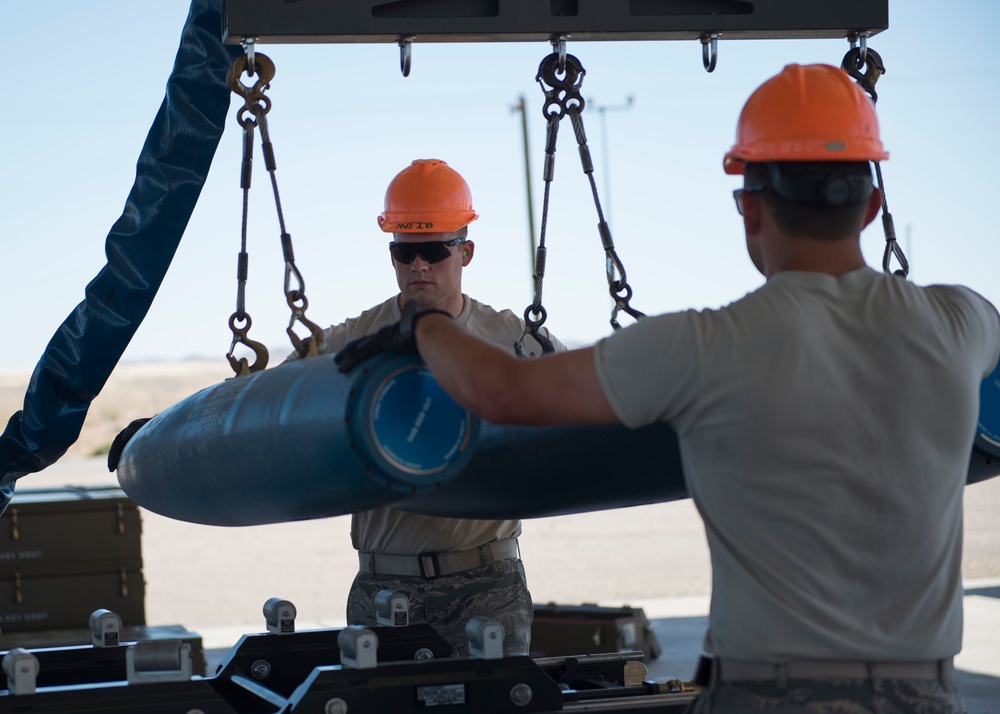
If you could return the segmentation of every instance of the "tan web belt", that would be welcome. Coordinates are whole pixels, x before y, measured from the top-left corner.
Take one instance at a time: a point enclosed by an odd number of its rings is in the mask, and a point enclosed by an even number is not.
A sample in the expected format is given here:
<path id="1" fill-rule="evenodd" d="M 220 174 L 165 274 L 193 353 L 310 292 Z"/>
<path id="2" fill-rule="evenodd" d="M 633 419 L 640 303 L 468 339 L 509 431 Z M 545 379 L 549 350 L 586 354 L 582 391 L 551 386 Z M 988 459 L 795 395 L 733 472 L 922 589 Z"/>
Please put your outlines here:
<path id="1" fill-rule="evenodd" d="M 518 557 L 518 543 L 516 537 L 486 544 L 477 548 L 458 552 L 428 553 L 417 555 L 400 555 L 359 552 L 359 571 L 377 575 L 420 577 L 427 579 L 450 575 L 491 564 L 495 562 Z"/>
<path id="2" fill-rule="evenodd" d="M 717 682 L 754 681 L 782 681 L 802 679 L 824 680 L 851 679 L 873 680 L 878 679 L 925 679 L 949 682 L 954 680 L 954 666 L 952 658 L 929 661 L 885 661 L 875 662 L 836 660 L 800 660 L 781 663 L 773 663 L 725 658 L 716 658 L 712 663 L 712 675 Z"/>

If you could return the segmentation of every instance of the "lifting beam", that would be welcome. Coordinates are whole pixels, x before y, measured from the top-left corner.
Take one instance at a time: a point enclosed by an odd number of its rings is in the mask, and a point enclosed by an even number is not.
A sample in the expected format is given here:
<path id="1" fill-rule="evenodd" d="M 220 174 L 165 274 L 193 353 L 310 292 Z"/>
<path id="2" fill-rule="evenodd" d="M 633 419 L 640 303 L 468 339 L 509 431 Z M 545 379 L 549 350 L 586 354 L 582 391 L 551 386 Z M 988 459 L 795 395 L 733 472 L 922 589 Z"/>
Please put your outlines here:
<path id="1" fill-rule="evenodd" d="M 651 0 L 351 0 L 223 0 L 224 42 L 235 45 L 250 37 L 264 43 L 396 43 L 406 37 L 421 42 L 476 42 L 547 41 L 562 36 L 575 40 L 696 40 L 714 35 L 726 39 L 787 39 L 832 38 L 873 35 L 888 28 L 888 0 Z"/>

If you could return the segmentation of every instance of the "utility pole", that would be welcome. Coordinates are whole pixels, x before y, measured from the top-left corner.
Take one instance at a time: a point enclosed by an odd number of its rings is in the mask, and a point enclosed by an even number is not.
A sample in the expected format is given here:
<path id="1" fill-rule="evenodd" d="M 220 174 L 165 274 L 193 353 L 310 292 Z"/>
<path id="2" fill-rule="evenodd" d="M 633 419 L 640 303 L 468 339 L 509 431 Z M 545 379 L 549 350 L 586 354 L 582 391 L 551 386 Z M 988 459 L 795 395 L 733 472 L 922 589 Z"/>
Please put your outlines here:
<path id="1" fill-rule="evenodd" d="M 531 275 L 534 275 L 535 267 L 536 239 L 535 235 L 530 158 L 528 139 L 528 132 L 525 97 L 521 94 L 517 103 L 510 108 L 512 112 L 520 111 L 521 117 L 522 132 L 523 142 L 526 191 L 529 230 Z"/>
<path id="2" fill-rule="evenodd" d="M 587 100 L 587 104 L 599 114 L 601 131 L 602 154 L 604 182 L 604 195 L 603 208 L 607 224 L 611 225 L 610 173 L 606 120 L 606 111 L 621 111 L 630 109 L 635 101 L 632 95 L 626 97 L 626 104 L 616 105 L 597 105 L 593 98 Z"/>

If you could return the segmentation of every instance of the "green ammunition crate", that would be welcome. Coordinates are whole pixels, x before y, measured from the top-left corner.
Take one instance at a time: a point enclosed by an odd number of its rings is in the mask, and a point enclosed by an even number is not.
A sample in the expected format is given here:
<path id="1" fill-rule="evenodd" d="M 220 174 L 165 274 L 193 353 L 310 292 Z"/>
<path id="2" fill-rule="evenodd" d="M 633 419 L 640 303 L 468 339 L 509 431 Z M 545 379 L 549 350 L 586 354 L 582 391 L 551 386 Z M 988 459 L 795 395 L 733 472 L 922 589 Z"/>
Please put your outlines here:
<path id="1" fill-rule="evenodd" d="M 138 507 L 118 487 L 69 487 L 53 489 L 18 489 L 0 521 L 0 633 L 87 628 L 91 612 L 100 609 L 110 609 L 122 618 L 123 626 L 145 625 L 145 585 L 142 573 L 141 525 Z"/>
<path id="2" fill-rule="evenodd" d="M 643 651 L 645 661 L 656 659 L 662 651 L 651 625 L 642 609 L 627 607 L 618 608 L 597 606 L 593 604 L 573 605 L 559 605 L 550 603 L 546 605 L 536 605 L 531 633 L 530 656 L 535 657 L 567 656 L 628 651 Z"/>

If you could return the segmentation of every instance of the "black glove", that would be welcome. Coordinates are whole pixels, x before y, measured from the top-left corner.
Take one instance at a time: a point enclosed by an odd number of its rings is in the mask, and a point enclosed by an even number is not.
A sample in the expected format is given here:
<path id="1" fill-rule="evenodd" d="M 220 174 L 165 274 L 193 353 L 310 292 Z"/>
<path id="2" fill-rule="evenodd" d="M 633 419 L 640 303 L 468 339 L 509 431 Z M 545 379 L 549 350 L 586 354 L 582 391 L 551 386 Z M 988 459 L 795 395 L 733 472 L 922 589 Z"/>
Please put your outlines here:
<path id="1" fill-rule="evenodd" d="M 403 308 L 399 322 L 382 328 L 376 332 L 353 341 L 337 353 L 334 359 L 340 373 L 349 372 L 357 365 L 376 355 L 386 352 L 393 352 L 401 354 L 417 354 L 414 331 L 417 320 L 424 315 L 435 313 L 447 315 L 444 311 L 436 310 L 420 311 L 415 301 L 409 301 Z"/>
<path id="2" fill-rule="evenodd" d="M 118 434 L 114 439 L 108 453 L 108 467 L 110 472 L 116 471 L 119 460 L 125 447 L 128 442 L 150 418 L 141 418 L 133 421 Z"/>
<path id="3" fill-rule="evenodd" d="M 14 494 L 15 482 L 12 481 L 0 487 L 0 516 L 4 513 Z"/>

